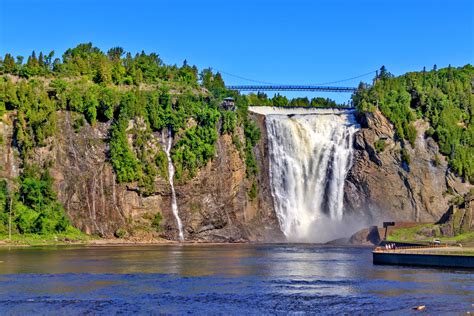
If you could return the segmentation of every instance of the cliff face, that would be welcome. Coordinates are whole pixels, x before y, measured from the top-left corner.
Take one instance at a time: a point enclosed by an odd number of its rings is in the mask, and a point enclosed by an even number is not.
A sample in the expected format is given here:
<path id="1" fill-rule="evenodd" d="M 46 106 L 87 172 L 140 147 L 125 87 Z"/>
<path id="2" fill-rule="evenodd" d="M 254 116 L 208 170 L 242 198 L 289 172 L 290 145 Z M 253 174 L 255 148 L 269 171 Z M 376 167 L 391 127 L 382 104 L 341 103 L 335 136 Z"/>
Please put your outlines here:
<path id="1" fill-rule="evenodd" d="M 107 159 L 108 151 L 107 139 L 110 129 L 110 123 L 97 123 L 94 128 L 87 124 L 74 132 L 73 123 L 75 114 L 70 112 L 57 112 L 57 128 L 59 132 L 48 140 L 47 146 L 36 149 L 30 163 L 36 163 L 41 166 L 49 166 L 50 173 L 54 180 L 54 187 L 73 224 L 88 234 L 110 237 L 119 234 L 142 240 L 154 237 L 158 235 L 170 239 L 178 239 L 177 224 L 171 210 L 171 193 L 168 181 L 158 176 L 155 180 L 155 191 L 149 196 L 141 195 L 135 183 L 118 184 L 111 166 Z M 262 172 L 257 179 L 259 194 L 254 200 L 249 199 L 247 192 L 251 184 L 245 177 L 245 165 L 230 135 L 221 135 L 218 140 L 215 158 L 199 171 L 196 177 L 187 182 L 175 184 L 179 213 L 183 223 L 185 240 L 219 241 L 230 242 L 239 241 L 274 240 L 279 231 L 277 222 L 273 212 L 264 147 L 267 145 L 263 142 L 255 149 Z M 1 171 L 0 176 L 4 178 L 13 178 L 19 175 L 20 161 L 13 140 L 13 123 L 15 114 L 5 117 L 0 126 L 4 141 L 0 146 Z M 162 215 L 161 229 L 157 231 L 151 224 L 157 212 Z M 154 135 L 152 142 L 160 143 L 160 135 Z M 243 130 L 237 130 L 237 134 L 243 140 Z"/>
<path id="2" fill-rule="evenodd" d="M 261 141 L 255 150 L 261 171 L 257 179 L 259 189 L 257 197 L 253 200 L 249 199 L 247 192 L 251 184 L 245 177 L 245 165 L 237 149 L 234 145 L 230 135 L 221 135 L 217 142 L 217 153 L 215 158 L 204 168 L 198 174 L 192 181 L 176 186 L 178 202 L 181 217 L 184 223 L 186 239 L 191 240 L 222 241 L 274 241 L 281 237 L 276 217 L 273 211 L 273 204 L 269 187 L 268 170 L 268 160 L 266 156 L 266 142 Z M 257 121 L 262 132 L 265 133 L 263 117 L 259 117 Z M 243 130 L 238 130 L 236 134 L 243 140 Z"/>
<path id="3" fill-rule="evenodd" d="M 413 148 L 408 142 L 396 140 L 394 127 L 380 112 L 364 114 L 361 120 L 362 129 L 356 134 L 354 162 L 346 180 L 345 191 L 345 204 L 347 211 L 352 212 L 369 222 L 377 224 L 384 220 L 427 222 L 436 222 L 449 209 L 450 201 L 457 195 L 464 195 L 472 187 L 451 173 L 447 167 L 447 163 L 439 151 L 436 142 L 430 137 L 425 137 L 425 131 L 429 128 L 429 124 L 421 120 L 414 122 L 418 135 Z M 403 147 L 410 158 L 402 159 L 401 153 Z"/>
<path id="4" fill-rule="evenodd" d="M 66 112 L 57 112 L 57 134 L 49 138 L 45 147 L 36 148 L 28 163 L 35 163 L 40 166 L 49 167 L 50 173 L 54 180 L 54 188 L 58 195 L 59 200 L 64 204 L 66 211 L 74 226 L 89 234 L 98 235 L 104 237 L 111 237 L 120 229 L 130 230 L 144 221 L 144 217 L 148 213 L 154 214 L 159 210 L 155 207 L 160 201 L 159 197 L 142 198 L 137 193 L 123 185 L 118 185 L 115 180 L 115 175 L 111 166 L 107 161 L 107 146 L 105 141 L 109 132 L 109 124 L 99 123 L 93 128 L 86 124 L 76 133 L 72 126 L 74 113 Z M 16 151 L 9 140 L 4 146 L 9 150 Z M 9 117 L 13 121 L 15 116 Z M 19 167 L 19 160 L 15 163 Z"/>
<path id="5" fill-rule="evenodd" d="M 19 164 L 18 153 L 12 145 L 13 141 L 13 123 L 12 119 L 15 118 L 7 115 L 2 116 L 4 117 L 0 117 L 0 178 L 11 179 L 16 178 L 19 174 Z"/>
<path id="6" fill-rule="evenodd" d="M 35 149 L 32 161 L 42 166 L 48 166 L 54 181 L 54 187 L 70 218 L 74 225 L 87 233 L 107 237 L 119 235 L 142 240 L 159 236 L 176 240 L 178 236 L 176 221 L 171 210 L 171 194 L 168 181 L 158 176 L 155 180 L 154 192 L 147 196 L 141 195 L 135 183 L 118 184 L 111 166 L 107 159 L 108 149 L 107 140 L 111 126 L 106 123 L 97 123 L 94 128 L 87 124 L 75 132 L 72 123 L 76 114 L 62 111 L 57 113 L 57 135 L 48 139 L 47 146 Z M 439 153 L 437 143 L 432 139 L 424 136 L 429 124 L 420 120 L 415 123 L 418 134 L 414 148 L 408 143 L 396 140 L 393 125 L 379 112 L 365 114 L 361 119 L 362 128 L 355 136 L 353 165 L 346 179 L 344 200 L 345 210 L 367 224 L 379 224 L 384 220 L 428 222 L 437 222 L 449 208 L 455 195 L 463 195 L 473 187 L 447 171 L 447 162 Z M 258 163 L 259 173 L 256 179 L 258 193 L 256 198 L 250 200 L 248 193 L 252 182 L 246 178 L 243 155 L 235 145 L 230 135 L 220 135 L 216 145 L 216 155 L 192 180 L 182 183 L 176 183 L 177 202 L 186 240 L 230 242 L 241 241 L 284 241 L 274 209 L 269 177 L 268 147 L 265 123 L 265 116 L 253 113 L 251 117 L 260 129 L 262 136 L 254 150 Z M 21 166 L 18 152 L 14 145 L 13 131 L 14 113 L 0 121 L 0 132 L 4 141 L 0 144 L 0 177 L 13 179 L 18 176 Z M 161 229 L 157 231 L 151 224 L 157 213 L 162 214 Z M 410 158 L 409 164 L 401 160 L 401 153 L 403 147 Z M 234 136 L 243 141 L 243 130 L 238 128 Z M 155 143 L 160 143 L 160 135 L 153 135 Z M 383 149 L 375 143 L 382 140 L 385 144 Z"/>

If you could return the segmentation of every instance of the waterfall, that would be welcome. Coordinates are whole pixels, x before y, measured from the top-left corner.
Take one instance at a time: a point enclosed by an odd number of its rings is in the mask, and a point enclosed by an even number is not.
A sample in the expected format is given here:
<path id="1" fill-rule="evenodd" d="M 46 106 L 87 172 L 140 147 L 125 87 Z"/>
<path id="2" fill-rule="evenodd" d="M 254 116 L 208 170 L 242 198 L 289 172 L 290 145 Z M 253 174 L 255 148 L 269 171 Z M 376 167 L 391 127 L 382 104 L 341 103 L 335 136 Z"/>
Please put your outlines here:
<path id="1" fill-rule="evenodd" d="M 266 124 L 269 148 L 270 180 L 275 209 L 280 226 L 288 241 L 295 242 L 324 242 L 340 237 L 343 228 L 344 214 L 343 202 L 345 177 L 352 164 L 352 151 L 353 137 L 359 126 L 355 121 L 353 111 L 349 110 L 325 109 L 315 109 L 307 110 L 306 115 L 300 108 L 296 114 L 286 114 L 281 110 L 266 111 Z"/>
<path id="2" fill-rule="evenodd" d="M 184 241 L 184 237 L 182 225 L 182 222 L 179 216 L 178 205 L 177 206 L 176 194 L 174 186 L 174 179 L 175 169 L 172 161 L 171 154 L 171 150 L 173 139 L 172 133 L 171 129 L 168 129 L 168 141 L 165 147 L 165 152 L 167 157 L 168 163 L 168 174 L 169 182 L 171 189 L 171 205 L 173 214 L 176 219 L 179 232 L 179 237 L 180 241 Z M 162 133 L 163 143 L 165 143 L 163 134 Z"/>

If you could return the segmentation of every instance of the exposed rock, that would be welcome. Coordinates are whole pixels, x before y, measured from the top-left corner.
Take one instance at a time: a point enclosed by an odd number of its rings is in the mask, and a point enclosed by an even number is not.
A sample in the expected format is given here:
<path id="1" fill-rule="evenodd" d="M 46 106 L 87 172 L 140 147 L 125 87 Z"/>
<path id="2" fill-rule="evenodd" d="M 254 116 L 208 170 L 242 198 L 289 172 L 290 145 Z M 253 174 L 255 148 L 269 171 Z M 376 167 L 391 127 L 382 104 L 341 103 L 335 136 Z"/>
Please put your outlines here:
<path id="1" fill-rule="evenodd" d="M 384 227 L 370 226 L 369 228 L 365 228 L 358 231 L 351 236 L 348 243 L 355 245 L 378 245 L 384 241 L 385 237 L 389 238 L 390 235 L 395 231 L 399 229 L 410 228 L 416 227 L 421 224 L 413 222 L 405 222 L 395 222 L 395 225 L 387 227 L 387 231 Z M 419 235 L 420 239 L 426 239 L 426 236 Z"/>
<path id="2" fill-rule="evenodd" d="M 59 133 L 54 137 L 50 146 L 36 150 L 35 155 L 35 161 L 41 165 L 48 160 L 53 162 L 50 172 L 55 180 L 54 184 L 59 198 L 64 204 L 68 214 L 75 226 L 89 234 L 96 234 L 106 237 L 113 237 L 117 230 L 125 230 L 132 235 L 135 229 L 146 221 L 147 215 L 163 211 L 161 203 L 166 203 L 166 197 L 158 196 L 143 197 L 139 194 L 135 184 L 122 185 L 116 183 L 115 175 L 111 166 L 107 160 L 108 148 L 106 141 L 109 131 L 110 125 L 105 123 L 97 123 L 94 128 L 87 124 L 81 128 L 77 134 L 73 131 L 71 122 L 73 113 L 61 111 L 58 115 L 58 127 Z M 157 192 L 168 192 L 164 180 L 157 183 Z"/>
<path id="3" fill-rule="evenodd" d="M 467 193 L 472 186 L 450 173 L 446 161 L 439 152 L 436 142 L 431 137 L 425 138 L 425 132 L 429 124 L 419 119 L 414 124 L 418 134 L 414 148 L 407 142 L 397 139 L 392 125 L 381 112 L 377 111 L 373 113 L 366 113 L 360 120 L 363 127 L 357 134 L 355 140 L 355 152 L 353 165 L 346 180 L 345 191 L 345 204 L 347 211 L 357 214 L 373 223 L 379 223 L 385 220 L 427 222 L 437 221 L 449 208 L 451 196 L 447 192 L 451 190 L 461 195 Z M 400 152 L 402 148 L 406 150 L 411 160 L 409 165 L 402 162 Z M 375 148 L 375 142 L 382 138 L 385 142 L 385 149 L 381 152 L 377 152 Z"/>
<path id="4" fill-rule="evenodd" d="M 451 237 L 455 236 L 451 225 L 441 225 L 440 228 L 440 232 L 442 236 Z"/>
<path id="5" fill-rule="evenodd" d="M 13 123 L 15 116 L 6 114 L 0 118 L 0 178 L 4 178 L 12 180 L 19 175 L 20 161 L 18 152 L 13 145 Z"/>
<path id="6" fill-rule="evenodd" d="M 361 230 L 357 232 L 350 237 L 348 242 L 349 244 L 358 245 L 376 245 L 380 244 L 381 240 L 379 229 L 377 226 L 371 226 L 371 227 L 364 229 Z"/>
<path id="7" fill-rule="evenodd" d="M 31 163 L 49 167 L 50 173 L 54 180 L 54 188 L 68 215 L 74 225 L 86 233 L 109 238 L 130 238 L 136 240 L 148 240 L 158 234 L 151 226 L 155 214 L 161 213 L 162 217 L 160 236 L 170 239 L 178 239 L 177 224 L 171 210 L 171 195 L 168 181 L 159 177 L 155 179 L 155 191 L 149 196 L 143 196 L 137 183 L 118 184 L 111 165 L 108 161 L 108 149 L 107 140 L 111 123 L 98 123 L 93 127 L 86 123 L 77 133 L 73 130 L 72 123 L 77 113 L 62 111 L 57 113 L 57 134 L 49 139 L 46 146 L 35 149 Z M 188 182 L 175 185 L 180 216 L 183 221 L 186 240 L 193 240 L 219 242 L 238 242 L 252 240 L 273 240 L 275 235 L 281 235 L 273 208 L 269 187 L 268 170 L 264 137 L 255 150 L 262 171 L 258 177 L 259 193 L 256 199 L 250 200 L 247 195 L 251 183 L 245 178 L 245 165 L 230 135 L 221 135 L 217 142 L 216 157 L 198 172 L 197 176 Z M 1 178 L 13 179 L 19 175 L 20 162 L 17 151 L 13 145 L 13 115 L 4 117 L 0 124 L 0 133 L 2 140 L 0 146 Z M 128 129 L 144 130 L 144 123 L 141 118 L 129 121 Z M 156 134 L 151 136 L 150 145 L 154 149 L 160 149 L 161 135 Z M 236 131 L 243 141 L 243 130 Z M 189 125 L 196 124 L 189 120 Z"/>
<path id="8" fill-rule="evenodd" d="M 426 306 L 424 305 L 418 305 L 420 306 L 416 306 L 411 309 L 413 309 L 418 311 L 422 311 L 426 309 Z"/>
<path id="9" fill-rule="evenodd" d="M 252 230 L 257 234 L 255 239 L 275 242 L 286 241 L 286 240 L 280 228 L 277 216 L 274 210 L 273 199 L 271 191 L 271 187 L 269 173 L 270 175 L 269 157 L 266 125 L 265 116 L 256 114 L 252 114 L 251 117 L 257 124 L 261 133 L 261 137 L 254 151 L 258 163 L 259 173 L 257 177 L 258 190 L 258 196 L 256 200 L 246 205 L 247 221 L 249 221 L 255 217 L 254 226 L 260 228 Z"/>
<path id="10" fill-rule="evenodd" d="M 162 217 L 160 236 L 176 240 L 178 235 L 175 219 L 171 210 L 170 188 L 167 181 L 157 176 L 152 194 L 144 197 L 136 183 L 118 184 L 108 158 L 107 138 L 110 130 L 110 123 L 98 123 L 93 127 L 86 124 L 76 133 L 72 127 L 73 116 L 78 114 L 62 111 L 57 114 L 58 134 L 50 138 L 47 146 L 35 149 L 33 160 L 41 166 L 49 166 L 56 191 L 74 225 L 87 233 L 111 238 L 115 236 L 147 241 L 158 234 L 151 226 L 155 214 L 160 213 Z M 414 122 L 418 135 L 414 149 L 410 144 L 395 138 L 393 125 L 379 112 L 365 114 L 361 119 L 362 129 L 356 134 L 353 164 L 346 180 L 344 201 L 347 212 L 361 223 L 380 223 L 385 220 L 428 222 L 435 222 L 448 210 L 453 194 L 464 195 L 472 186 L 463 182 L 448 170 L 446 161 L 439 153 L 437 144 L 433 139 L 423 137 L 429 124 L 422 121 Z M 259 173 L 256 179 L 258 187 L 258 196 L 252 200 L 247 195 L 253 181 L 246 178 L 243 157 L 229 135 L 221 135 L 217 141 L 215 158 L 199 171 L 195 178 L 185 183 L 176 183 L 177 201 L 187 240 L 232 242 L 251 241 L 284 241 L 273 206 L 269 175 L 268 147 L 264 115 L 250 114 L 261 130 L 261 139 L 254 150 L 258 163 Z M 20 160 L 13 141 L 13 122 L 16 114 L 12 113 L 0 122 L 0 135 L 2 139 L 0 146 L 0 177 L 10 179 L 17 177 L 20 171 Z M 373 243 L 376 239 L 375 230 L 367 231 L 351 238 L 352 242 Z M 466 210 L 461 227 L 473 228 L 472 201 L 466 199 Z M 403 165 L 399 152 L 404 147 L 411 158 L 410 165 Z M 143 130 L 143 120 L 138 119 L 130 122 L 129 128 Z M 160 146 L 160 135 L 153 135 L 150 146 L 156 149 Z M 374 142 L 384 139 L 385 149 L 378 153 Z M 235 135 L 243 142 L 243 130 L 238 128 Z M 187 125 L 192 127 L 195 122 L 188 120 Z"/>
<path id="11" fill-rule="evenodd" d="M 257 180 L 259 189 L 259 194 L 255 200 L 250 200 L 246 194 L 251 183 L 245 178 L 245 165 L 239 152 L 233 143 L 231 135 L 222 135 L 217 142 L 217 155 L 206 167 L 201 169 L 196 177 L 187 183 L 176 186 L 179 210 L 185 229 L 185 239 L 190 240 L 219 241 L 226 242 L 239 242 L 244 240 L 259 241 L 274 241 L 283 239 L 273 208 L 268 177 L 268 161 L 266 154 L 265 128 L 261 128 L 262 137 L 255 151 L 260 170 Z M 255 117 L 257 123 L 264 126 L 264 116 Z M 243 142 L 243 131 L 238 128 L 237 133 Z"/>
<path id="12" fill-rule="evenodd" d="M 433 228 L 428 227 L 424 227 L 420 229 L 419 233 L 420 235 L 428 237 L 432 237 L 436 236 L 436 230 Z"/>
<path id="13" fill-rule="evenodd" d="M 453 236 L 471 231 L 474 228 L 473 223 L 473 198 L 471 195 L 467 195 L 465 201 L 460 206 L 452 205 L 449 209 L 441 218 L 436 224 L 440 225 L 441 234 L 444 236 Z"/>
<path id="14" fill-rule="evenodd" d="M 378 228 L 377 226 L 371 226 L 369 229 L 369 233 L 366 240 L 370 242 L 375 245 L 379 244 L 381 240 L 381 239 Z"/>

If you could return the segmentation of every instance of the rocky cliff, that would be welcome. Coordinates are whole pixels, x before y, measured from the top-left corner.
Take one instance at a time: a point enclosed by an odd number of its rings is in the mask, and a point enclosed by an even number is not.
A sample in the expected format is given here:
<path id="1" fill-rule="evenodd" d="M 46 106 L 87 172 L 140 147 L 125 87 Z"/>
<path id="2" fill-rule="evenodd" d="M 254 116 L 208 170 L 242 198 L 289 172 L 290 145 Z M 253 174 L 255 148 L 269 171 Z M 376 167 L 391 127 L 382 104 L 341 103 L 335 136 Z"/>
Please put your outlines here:
<path id="1" fill-rule="evenodd" d="M 73 129 L 73 122 L 77 113 L 62 111 L 57 113 L 57 134 L 49 138 L 46 146 L 35 149 L 32 161 L 48 168 L 53 178 L 56 191 L 74 225 L 89 234 L 106 237 L 123 236 L 138 240 L 145 240 L 159 236 L 176 241 L 178 234 L 176 221 L 171 211 L 171 195 L 168 181 L 157 175 L 153 193 L 146 195 L 141 194 L 135 183 L 118 184 L 108 158 L 109 123 L 98 123 L 93 127 L 86 124 L 78 130 Z M 429 124 L 420 120 L 415 123 L 418 135 L 414 146 L 396 138 L 393 126 L 380 112 L 364 114 L 360 119 L 362 127 L 355 137 L 355 151 L 352 167 L 346 179 L 344 200 L 346 211 L 365 224 L 378 224 L 384 220 L 428 222 L 438 221 L 448 210 L 456 197 L 464 195 L 473 187 L 451 173 L 434 139 L 424 136 Z M 242 150 L 237 147 L 230 135 L 220 135 L 216 145 L 216 155 L 192 180 L 176 183 L 176 189 L 178 206 L 186 240 L 230 242 L 243 241 L 284 241 L 274 210 L 270 187 L 265 116 L 253 113 L 251 117 L 260 129 L 262 136 L 254 151 L 258 162 L 259 172 L 256 178 L 258 193 L 256 199 L 249 198 L 250 180 L 246 178 Z M 15 147 L 13 123 L 15 119 L 15 112 L 4 116 L 0 126 L 3 141 L 0 147 L 0 177 L 13 179 L 18 176 L 21 166 L 18 152 Z M 162 218 L 159 229 L 150 224 L 159 212 Z M 243 130 L 238 127 L 233 136 L 243 141 Z M 160 144 L 160 135 L 153 135 L 155 143 Z"/>
<path id="2" fill-rule="evenodd" d="M 108 160 L 108 140 L 110 129 L 110 123 L 98 123 L 93 127 L 87 123 L 77 131 L 73 126 L 74 119 L 79 114 L 66 111 L 57 112 L 57 134 L 47 140 L 47 145 L 35 149 L 32 162 L 48 168 L 54 180 L 54 187 L 59 199 L 64 205 L 68 215 L 74 225 L 86 233 L 103 237 L 123 236 L 139 240 L 145 240 L 159 236 L 176 241 L 178 233 L 176 222 L 171 210 L 171 194 L 168 181 L 157 175 L 155 181 L 155 191 L 146 196 L 140 193 L 135 183 L 118 184 L 112 168 Z M 186 240 L 213 241 L 225 242 L 278 240 L 281 236 L 273 210 L 268 177 L 265 143 L 261 141 L 255 150 L 261 171 L 256 179 L 259 188 L 257 197 L 251 200 L 247 193 L 251 184 L 245 175 L 245 165 L 242 159 L 242 154 L 235 146 L 230 135 L 222 135 L 218 138 L 216 156 L 191 180 L 176 184 L 177 202 Z M 12 179 L 18 176 L 21 164 L 14 140 L 14 127 L 15 113 L 4 116 L 0 126 L 3 142 L 0 147 L 1 170 L 0 177 Z M 158 232 L 151 224 L 157 212 L 161 214 L 162 219 Z M 153 135 L 152 143 L 160 143 L 160 135 Z M 243 132 L 239 127 L 235 134 L 243 140 Z"/>
<path id="3" fill-rule="evenodd" d="M 217 142 L 217 152 L 214 159 L 199 171 L 198 175 L 190 181 L 176 186 L 179 211 L 184 224 L 186 240 L 197 240 L 227 242 L 240 241 L 274 241 L 283 239 L 273 209 L 273 204 L 269 188 L 268 165 L 266 142 L 261 141 L 254 150 L 258 162 L 260 172 L 256 179 L 259 189 L 256 199 L 249 199 L 248 192 L 250 184 L 245 175 L 245 164 L 242 159 L 241 154 L 234 144 L 230 135 L 221 135 Z M 265 133 L 263 118 L 255 117 L 262 133 Z M 234 133 L 243 141 L 243 132 L 240 128 Z M 174 219 L 168 213 L 168 223 L 173 227 Z M 169 210 L 168 201 L 161 208 Z"/>
<path id="4" fill-rule="evenodd" d="M 417 137 L 413 147 L 407 141 L 396 139 L 394 126 L 378 111 L 361 115 L 360 120 L 362 128 L 357 134 L 355 140 L 355 151 L 353 165 L 346 179 L 345 192 L 345 205 L 347 211 L 355 213 L 369 223 L 379 224 L 384 220 L 426 222 L 436 222 L 448 210 L 453 200 L 466 194 L 472 187 L 450 172 L 447 166 L 447 162 L 439 152 L 438 146 L 432 138 L 425 136 L 425 132 L 429 127 L 429 123 L 418 119 L 414 124 L 417 131 Z"/>

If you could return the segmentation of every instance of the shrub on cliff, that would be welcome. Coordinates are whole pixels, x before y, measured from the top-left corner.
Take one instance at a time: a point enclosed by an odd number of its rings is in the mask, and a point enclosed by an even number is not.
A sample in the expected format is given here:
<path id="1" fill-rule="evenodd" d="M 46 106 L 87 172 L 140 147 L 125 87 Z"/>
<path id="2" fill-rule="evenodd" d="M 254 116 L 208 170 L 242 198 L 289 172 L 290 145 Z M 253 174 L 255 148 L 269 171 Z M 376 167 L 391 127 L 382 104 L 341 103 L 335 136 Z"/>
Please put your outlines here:
<path id="1" fill-rule="evenodd" d="M 109 146 L 110 146 L 110 157 L 111 163 L 117 176 L 117 182 L 131 182 L 137 180 L 138 176 L 138 162 L 134 154 L 129 147 L 126 132 L 127 121 L 123 120 L 119 120 L 112 128 Z"/>
<path id="2" fill-rule="evenodd" d="M 0 233 L 5 233 L 7 232 L 9 217 L 9 194 L 8 190 L 7 181 L 4 179 L 0 179 Z"/>
<path id="3" fill-rule="evenodd" d="M 222 111 L 221 114 L 222 118 L 222 122 L 221 133 L 224 134 L 232 134 L 234 131 L 236 127 L 237 123 L 237 118 L 235 112 L 229 111 Z"/>
<path id="4" fill-rule="evenodd" d="M 161 225 L 162 217 L 161 213 L 156 213 L 153 218 L 151 225 L 157 232 L 160 232 L 162 229 Z"/>
<path id="5" fill-rule="evenodd" d="M 70 223 L 65 214 L 63 207 L 58 201 L 55 193 L 52 188 L 52 179 L 47 171 L 42 171 L 36 166 L 26 166 L 19 180 L 19 189 L 15 196 L 13 204 L 13 231 L 17 231 L 20 233 L 29 233 L 44 234 L 65 232 L 70 227 Z"/>
<path id="6" fill-rule="evenodd" d="M 384 139 L 380 139 L 376 141 L 374 145 L 377 153 L 380 153 L 384 151 L 386 146 L 386 141 Z"/>

